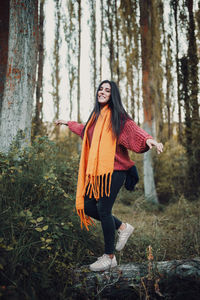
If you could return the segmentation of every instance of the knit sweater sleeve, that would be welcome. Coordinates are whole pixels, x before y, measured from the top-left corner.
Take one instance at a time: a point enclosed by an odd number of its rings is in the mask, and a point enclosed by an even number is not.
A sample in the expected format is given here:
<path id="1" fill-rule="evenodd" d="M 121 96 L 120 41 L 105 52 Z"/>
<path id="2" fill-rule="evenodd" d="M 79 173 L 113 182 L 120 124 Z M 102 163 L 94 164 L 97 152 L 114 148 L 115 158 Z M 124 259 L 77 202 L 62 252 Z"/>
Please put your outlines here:
<path id="1" fill-rule="evenodd" d="M 118 143 L 124 146 L 124 147 L 137 153 L 143 153 L 149 150 L 149 148 L 145 141 L 148 139 L 153 139 L 153 137 L 146 132 L 146 131 L 141 128 L 132 120 L 127 120 L 121 133 L 119 137 Z"/>
<path id="2" fill-rule="evenodd" d="M 80 123 L 73 121 L 68 121 L 67 123 L 70 130 L 74 133 L 81 137 L 81 134 L 84 127 L 84 125 Z"/>

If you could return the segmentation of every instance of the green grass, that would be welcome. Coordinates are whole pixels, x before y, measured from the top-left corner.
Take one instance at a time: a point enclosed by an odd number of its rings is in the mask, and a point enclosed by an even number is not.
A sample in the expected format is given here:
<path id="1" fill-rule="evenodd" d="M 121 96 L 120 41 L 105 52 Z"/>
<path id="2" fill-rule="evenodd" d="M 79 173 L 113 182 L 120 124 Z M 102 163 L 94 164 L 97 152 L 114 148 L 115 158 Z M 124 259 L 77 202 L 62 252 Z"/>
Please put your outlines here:
<path id="1" fill-rule="evenodd" d="M 200 202 L 198 201 L 193 202 L 187 201 L 183 196 L 176 200 L 178 201 L 165 206 L 161 205 L 157 206 L 147 203 L 143 195 L 137 198 L 134 197 L 134 191 L 132 194 L 132 204 L 124 206 L 123 193 L 117 199 L 112 213 L 123 221 L 132 224 L 135 228 L 135 230 L 123 252 L 123 262 L 131 261 L 140 262 L 146 260 L 146 250 L 149 245 L 152 245 L 153 251 L 154 259 L 158 261 L 166 260 L 190 258 L 195 257 L 200 255 L 200 218 L 199 214 L 200 208 Z"/>

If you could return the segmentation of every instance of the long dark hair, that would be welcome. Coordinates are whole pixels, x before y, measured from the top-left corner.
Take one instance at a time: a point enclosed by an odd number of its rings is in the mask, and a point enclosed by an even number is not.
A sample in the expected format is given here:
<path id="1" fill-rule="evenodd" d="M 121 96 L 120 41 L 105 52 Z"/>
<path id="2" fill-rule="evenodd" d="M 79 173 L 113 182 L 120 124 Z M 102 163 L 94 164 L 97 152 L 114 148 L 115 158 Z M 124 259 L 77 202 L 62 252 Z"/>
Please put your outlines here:
<path id="1" fill-rule="evenodd" d="M 120 95 L 119 90 L 115 82 L 107 80 L 105 80 L 100 83 L 96 93 L 96 100 L 95 105 L 86 123 L 82 132 L 82 137 L 84 134 L 84 132 L 87 125 L 93 114 L 94 112 L 96 117 L 94 120 L 95 121 L 98 117 L 100 113 L 101 107 L 100 103 L 98 101 L 98 92 L 100 88 L 103 83 L 109 83 L 111 87 L 111 95 L 108 104 L 111 110 L 112 114 L 111 120 L 113 133 L 118 138 L 124 126 L 126 120 L 131 118 L 125 110 L 122 103 Z"/>

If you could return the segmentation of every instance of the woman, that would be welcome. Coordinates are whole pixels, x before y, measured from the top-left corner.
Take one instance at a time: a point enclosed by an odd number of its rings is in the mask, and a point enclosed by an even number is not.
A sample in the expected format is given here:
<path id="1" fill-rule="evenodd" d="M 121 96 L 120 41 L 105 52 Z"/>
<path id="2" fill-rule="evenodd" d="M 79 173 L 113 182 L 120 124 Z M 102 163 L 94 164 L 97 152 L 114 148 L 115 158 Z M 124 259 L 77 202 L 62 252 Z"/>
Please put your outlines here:
<path id="1" fill-rule="evenodd" d="M 130 224 L 124 223 L 116 217 L 112 215 L 112 208 L 117 195 L 124 182 L 126 175 L 126 171 L 134 165 L 134 162 L 130 160 L 127 149 L 140 153 L 145 152 L 155 146 L 159 155 L 163 150 L 163 144 L 155 141 L 149 134 L 139 127 L 136 124 L 129 116 L 123 107 L 119 91 L 116 84 L 112 81 L 105 80 L 101 82 L 97 90 L 95 106 L 85 126 L 76 122 L 71 121 L 57 120 L 56 125 L 68 125 L 70 130 L 80 136 L 83 140 L 78 179 L 76 198 L 76 208 L 81 220 L 81 228 L 83 223 L 87 228 L 93 222 L 91 217 L 101 222 L 104 237 L 105 247 L 105 253 L 97 261 L 90 265 L 91 271 L 102 271 L 116 266 L 117 262 L 114 253 L 115 230 L 118 230 L 118 238 L 115 249 L 120 252 L 124 247 L 127 241 L 134 229 Z"/>

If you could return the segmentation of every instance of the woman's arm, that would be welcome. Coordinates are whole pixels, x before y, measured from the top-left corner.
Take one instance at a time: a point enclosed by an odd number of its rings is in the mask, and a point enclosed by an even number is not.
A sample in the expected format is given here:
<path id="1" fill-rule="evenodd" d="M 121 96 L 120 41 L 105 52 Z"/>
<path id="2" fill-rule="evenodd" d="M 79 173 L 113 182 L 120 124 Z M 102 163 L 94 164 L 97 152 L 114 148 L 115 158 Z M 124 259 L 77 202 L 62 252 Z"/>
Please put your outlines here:
<path id="1" fill-rule="evenodd" d="M 118 143 L 124 146 L 124 147 L 137 153 L 143 153 L 147 151 L 153 147 L 154 146 L 156 146 L 158 153 L 162 152 L 163 150 L 163 146 L 161 143 L 157 143 L 153 138 L 153 137 L 146 132 L 146 131 L 141 128 L 132 120 L 127 120 L 121 133 L 119 139 Z"/>
<path id="2" fill-rule="evenodd" d="M 68 122 L 64 120 L 56 120 L 55 123 L 56 127 L 58 125 L 64 125 L 68 126 Z"/>
<path id="3" fill-rule="evenodd" d="M 159 155 L 162 151 L 163 153 L 163 144 L 161 143 L 159 143 L 153 139 L 148 139 L 147 138 L 146 143 L 149 147 L 151 150 L 153 146 L 155 146 L 157 150 L 157 152 Z"/>
<path id="4" fill-rule="evenodd" d="M 80 123 L 73 121 L 72 121 L 56 120 L 55 123 L 57 125 L 64 125 L 68 126 L 71 131 L 81 137 L 81 134 L 84 127 L 84 125 Z"/>

